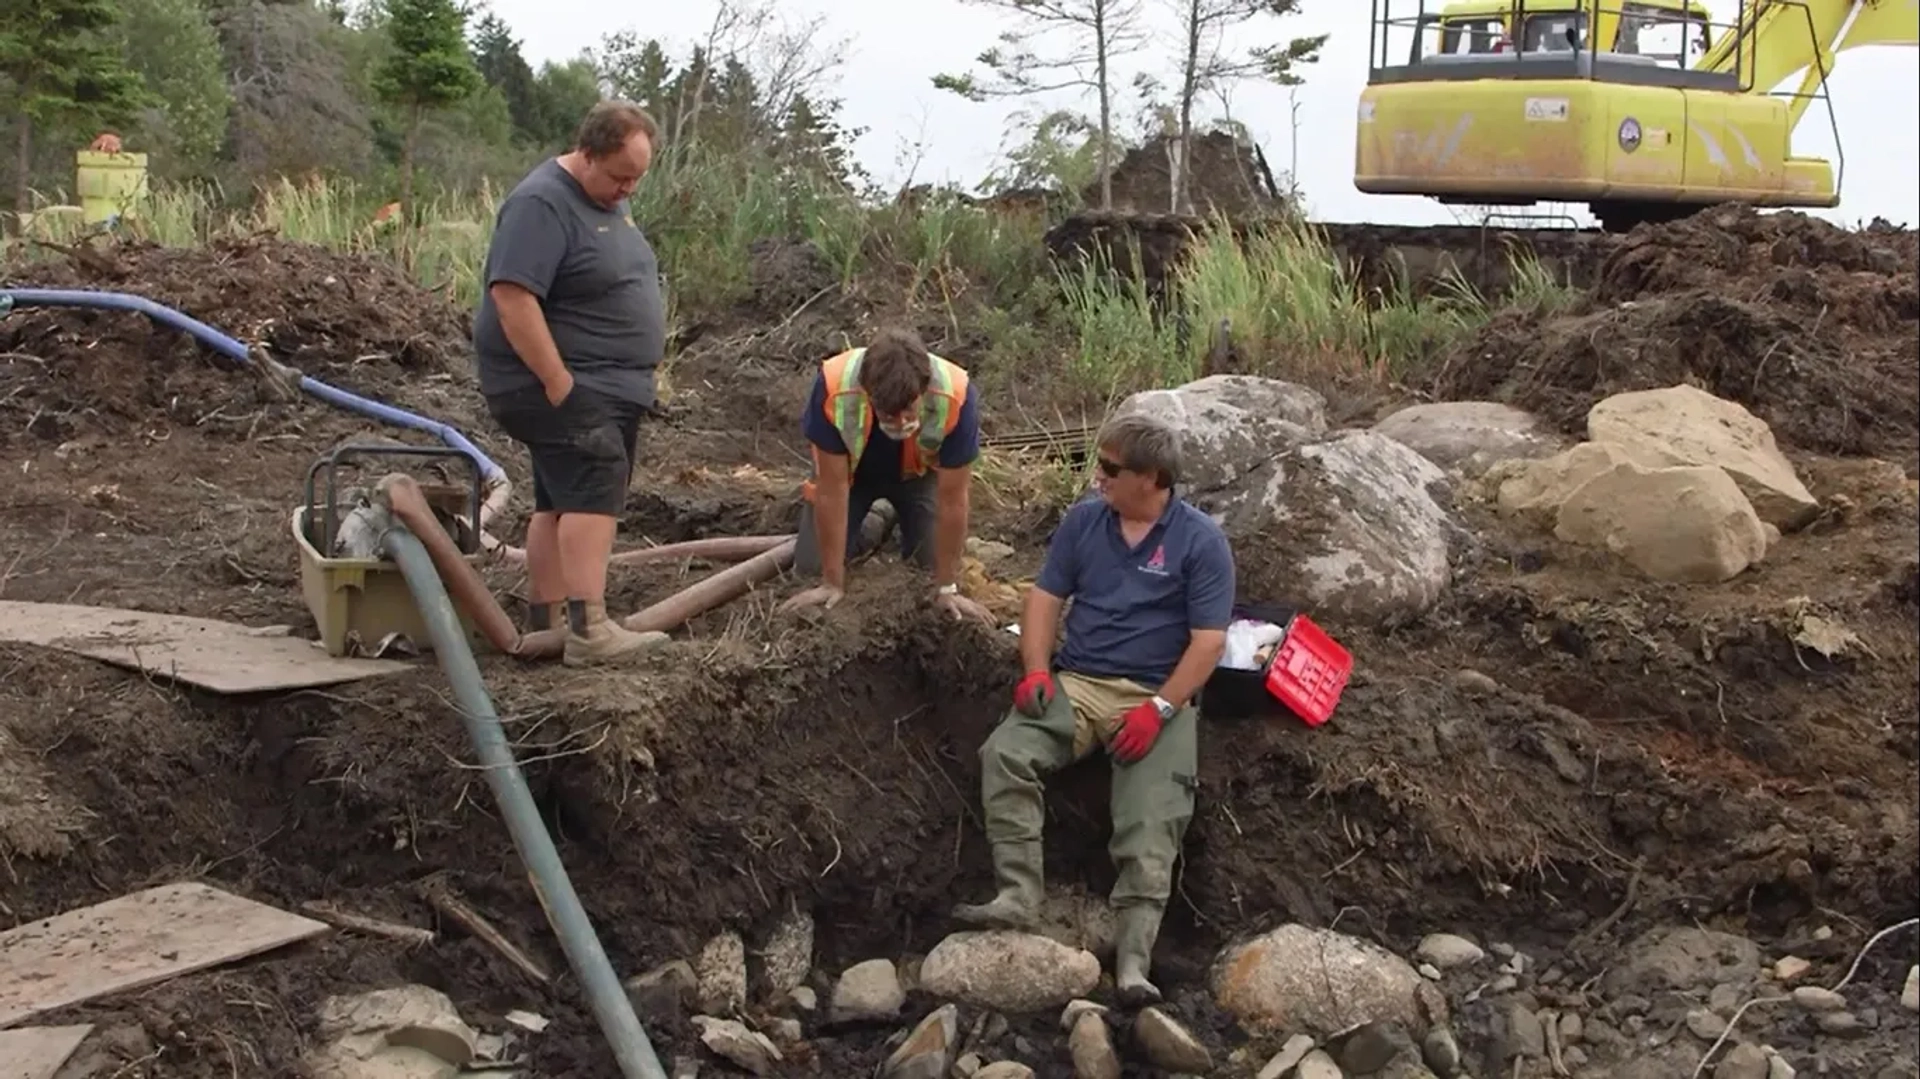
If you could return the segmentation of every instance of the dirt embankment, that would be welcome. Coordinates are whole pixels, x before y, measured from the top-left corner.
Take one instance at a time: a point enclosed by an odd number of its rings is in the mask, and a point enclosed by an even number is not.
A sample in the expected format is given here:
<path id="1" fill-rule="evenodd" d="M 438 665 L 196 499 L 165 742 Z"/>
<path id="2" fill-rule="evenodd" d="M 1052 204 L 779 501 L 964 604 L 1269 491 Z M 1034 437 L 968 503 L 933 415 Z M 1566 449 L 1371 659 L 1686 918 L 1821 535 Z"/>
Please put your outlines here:
<path id="1" fill-rule="evenodd" d="M 1911 497 L 1844 460 L 1805 469 L 1816 496 L 1851 505 L 1729 587 L 1659 586 L 1629 579 L 1611 563 L 1472 517 L 1451 595 L 1421 624 L 1385 634 L 1331 625 L 1361 660 L 1336 719 L 1317 731 L 1283 719 L 1207 722 L 1199 803 L 1155 970 L 1183 1015 L 1224 1051 L 1243 1040 L 1207 1001 L 1201 970 L 1224 940 L 1286 919 L 1342 927 L 1406 950 L 1426 931 L 1466 930 L 1556 956 L 1570 973 L 1600 970 L 1614 944 L 1651 925 L 1701 922 L 1772 940 L 1835 923 L 1842 948 L 1912 907 L 1916 888 L 1915 511 Z M 1003 708 L 1015 667 L 1011 635 L 943 625 L 901 601 L 909 582 L 892 566 L 864 566 L 844 606 L 816 623 L 770 613 L 786 582 L 700 620 L 647 668 L 592 677 L 489 659 L 484 668 L 576 884 L 623 975 L 689 955 L 725 927 L 749 936 L 795 905 L 816 915 L 819 969 L 924 951 L 950 929 L 948 907 L 991 886 L 977 809 L 978 745 Z M 220 701 L 62 655 L 0 648 L 0 854 L 11 873 L 1 912 L 7 926 L 189 874 L 286 906 L 318 898 L 375 916 L 431 924 L 410 885 L 439 872 L 554 970 L 563 965 L 434 669 L 271 701 Z M 312 454 L 347 434 L 394 436 L 310 401 L 250 409 L 247 423 L 201 422 L 169 403 L 182 386 L 211 403 L 259 391 L 195 350 L 169 342 L 163 383 L 150 383 L 155 335 L 127 316 L 24 312 L 0 324 L 0 347 L 34 354 L 0 385 L 10 480 L 0 530 L 5 597 L 128 605 L 306 627 L 284 520 Z M 149 1073 L 167 1079 L 285 1073 L 313 1033 L 312 1004 L 325 996 L 410 979 L 443 987 L 478 1025 L 527 1007 L 555 1021 L 531 1046 L 534 1074 L 614 1076 L 577 988 L 534 988 L 479 942 L 452 932 L 425 950 L 348 935 L 54 1016 L 98 1021 L 162 1051 Z M 886 295 L 822 296 L 768 248 L 757 328 L 691 331 L 672 424 L 651 428 L 627 526 L 654 539 L 764 529 L 787 514 L 802 461 L 788 451 L 809 363 L 888 305 Z M 354 356 L 397 353 L 430 298 L 396 285 L 362 341 L 336 335 L 302 362 L 456 421 L 524 482 L 519 456 L 495 443 L 465 384 Z M 1110 884 L 1103 770 L 1065 774 L 1049 791 L 1048 875 L 1101 895 Z M 248 296 L 300 296 L 309 271 L 283 255 L 190 312 L 208 320 L 258 318 Z M 814 1056 L 792 1074 L 861 1075 L 881 1057 L 886 1030 L 811 1031 Z M 1645 289 L 1690 258 L 1688 225 L 1637 240 Z M 152 253 L 132 291 L 209 276 L 204 255 Z M 1827 658 L 1799 641 L 1809 611 L 1852 629 L 1867 648 Z M 616 581 L 621 606 L 659 599 L 689 570 L 665 566 Z M 1820 288 L 1880 272 L 1799 264 Z M 691 1028 L 670 1022 L 654 1032 L 671 1051 L 698 1052 Z M 1857 318 L 1808 328 L 1799 347 L 1860 329 Z M 68 415 L 54 431 L 20 424 L 51 400 Z M 1770 419 L 1797 455 L 1822 433 Z M 978 531 L 1031 528 L 1027 516 L 984 513 Z M 1792 319 L 1791 292 L 1753 303 L 1771 318 Z M 1875 359 L 1822 378 L 1864 387 Z M 1025 544 L 1003 576 L 1032 570 L 1038 544 Z M 1567 367 L 1565 401 L 1595 392 Z M 1048 1079 L 1070 1073 L 1051 1057 L 1031 1062 Z M 1058 1040 L 1047 1015 L 1023 1035 Z M 319 301 L 277 309 L 316 319 Z M 1882 403 L 1883 424 L 1916 423 Z"/>
<path id="2" fill-rule="evenodd" d="M 1796 212 L 1765 214 L 1732 208 L 1708 211 L 1673 225 L 1635 228 L 1608 254 L 1584 306 L 1569 317 L 1520 312 L 1505 314 L 1463 345 L 1423 386 L 1437 399 L 1494 398 L 1539 412 L 1570 432 L 1581 431 L 1590 406 L 1611 393 L 1689 382 L 1747 406 L 1769 423 L 1782 441 L 1817 454 L 1884 457 L 1914 473 L 1920 466 L 1920 290 L 1915 286 L 1920 234 L 1882 225 L 1854 232 Z"/>

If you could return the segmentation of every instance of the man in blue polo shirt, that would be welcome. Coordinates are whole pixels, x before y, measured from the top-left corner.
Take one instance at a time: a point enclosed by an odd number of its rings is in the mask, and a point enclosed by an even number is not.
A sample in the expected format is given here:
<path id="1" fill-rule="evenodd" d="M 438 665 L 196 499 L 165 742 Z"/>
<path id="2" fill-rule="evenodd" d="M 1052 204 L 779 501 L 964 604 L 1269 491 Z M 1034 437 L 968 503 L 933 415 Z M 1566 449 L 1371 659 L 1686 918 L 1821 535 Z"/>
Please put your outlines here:
<path id="1" fill-rule="evenodd" d="M 981 749 L 983 803 L 999 891 L 989 903 L 956 907 L 956 920 L 987 928 L 1031 928 L 1043 896 L 1043 783 L 1046 777 L 1104 746 L 1113 760 L 1111 858 L 1119 874 L 1110 897 L 1118 917 L 1114 972 L 1123 1003 L 1157 1002 L 1161 994 L 1149 979 L 1151 954 L 1171 887 L 1173 866 L 1193 811 L 1197 766 L 1197 713 L 1191 702 L 1222 656 L 1235 590 L 1235 570 L 1229 543 L 1216 521 L 1175 494 L 1181 461 L 1178 432 L 1152 417 L 1132 413 L 1107 422 L 1098 436 L 1098 495 L 1071 507 L 1053 537 L 1037 583 L 1027 593 L 1020 634 L 1025 675 L 1014 690 L 1014 706 Z M 1058 618 L 1069 597 L 1064 643 L 1053 655 Z"/>

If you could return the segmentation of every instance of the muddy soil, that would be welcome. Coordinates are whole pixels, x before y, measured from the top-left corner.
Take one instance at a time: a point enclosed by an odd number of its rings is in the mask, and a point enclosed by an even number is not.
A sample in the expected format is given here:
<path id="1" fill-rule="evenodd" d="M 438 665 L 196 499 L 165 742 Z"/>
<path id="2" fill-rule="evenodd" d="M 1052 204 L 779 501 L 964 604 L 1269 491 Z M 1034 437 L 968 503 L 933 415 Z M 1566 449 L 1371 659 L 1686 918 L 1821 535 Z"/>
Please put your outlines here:
<path id="1" fill-rule="evenodd" d="M 1880 457 L 1901 464 L 1912 476 L 1920 466 L 1920 294 L 1916 285 L 1920 233 L 1881 224 L 1853 232 L 1796 212 L 1765 214 L 1730 207 L 1706 212 L 1670 226 L 1640 226 L 1613 247 L 1584 306 L 1572 316 L 1517 312 L 1497 318 L 1433 374 L 1423 386 L 1437 399 L 1494 398 L 1537 411 L 1571 432 L 1583 432 L 1586 410 L 1609 394 L 1688 382 L 1747 406 L 1771 425 L 1781 443 L 1821 455 Z"/>
<path id="2" fill-rule="evenodd" d="M 1207 721 L 1199 804 L 1155 967 L 1177 1010 L 1224 1057 L 1244 1040 L 1207 999 L 1203 970 L 1223 942 L 1286 920 L 1338 925 L 1407 952 L 1424 932 L 1465 930 L 1554 956 L 1570 971 L 1598 973 L 1618 943 L 1653 925 L 1704 923 L 1773 943 L 1834 926 L 1834 954 L 1816 956 L 1829 984 L 1873 928 L 1916 912 L 1916 509 L 1911 487 L 1862 461 L 1801 455 L 1802 476 L 1834 511 L 1732 586 L 1648 586 L 1600 559 L 1478 517 L 1451 596 L 1422 624 L 1380 635 L 1330 624 L 1361 662 L 1333 723 L 1314 731 L 1284 717 Z M 787 580 L 698 621 L 643 669 L 590 676 L 487 656 L 482 665 L 576 885 L 623 976 L 691 955 L 723 928 L 754 939 L 795 904 L 817 918 L 817 969 L 830 974 L 866 957 L 923 954 L 949 930 L 948 907 L 991 887 L 977 808 L 977 747 L 1004 707 L 1016 664 L 1010 634 L 941 624 L 901 601 L 910 580 L 885 559 L 859 569 L 849 601 L 824 619 L 775 617 Z M 217 699 L 70 656 L 0 647 L 0 925 L 10 926 L 156 883 L 193 876 L 289 908 L 312 899 L 419 926 L 436 924 L 414 885 L 441 875 L 551 970 L 565 966 L 434 669 L 257 701 Z M 133 606 L 313 629 L 299 599 L 286 519 L 312 455 L 339 439 L 396 434 L 312 402 L 249 404 L 248 424 L 195 423 L 148 381 L 156 363 L 207 406 L 259 390 L 186 345 L 158 346 L 131 316 L 28 312 L 0 322 L 0 351 L 32 353 L 0 391 L 9 481 L 0 518 L 0 597 Z M 496 1031 L 506 1010 L 525 1007 L 554 1021 L 530 1046 L 529 1075 L 615 1076 L 573 979 L 544 990 L 450 926 L 438 944 L 416 950 L 350 933 L 48 1017 L 109 1025 L 155 1079 L 290 1074 L 325 996 L 415 980 L 449 992 L 469 1022 Z M 676 375 L 673 416 L 650 429 L 623 542 L 779 530 L 804 465 L 790 430 L 811 361 L 838 320 L 846 333 L 887 302 L 854 296 L 742 338 L 720 325 L 695 336 Z M 302 362 L 461 426 L 525 486 L 524 463 L 494 436 L 461 380 L 458 340 L 441 337 L 444 382 L 392 360 L 324 366 L 379 349 L 347 340 Z M 1106 779 L 1097 763 L 1066 774 L 1049 789 L 1048 876 L 1105 893 Z M 883 1056 L 887 1029 L 818 1032 L 790 1074 L 863 1075 Z M 1032 571 L 1043 534 L 1018 510 L 983 510 L 982 532 L 1025 541 L 1001 578 Z M 700 567 L 671 566 L 617 577 L 617 607 L 658 600 Z M 1069 1075 L 1051 1015 L 1015 1023 L 1041 1076 Z M 394 285 L 394 306 L 355 305 L 393 352 L 423 295 Z M 1852 631 L 1855 643 L 1829 657 L 1807 643 L 1810 614 Z M 664 1054 L 700 1052 L 686 1022 L 652 1028 Z M 147 267 L 152 292 L 211 272 Z M 65 402 L 52 430 L 28 420 L 47 401 Z M 249 280 L 252 292 L 279 297 L 304 286 Z M 520 586 L 513 574 L 493 572 L 497 595 Z"/>

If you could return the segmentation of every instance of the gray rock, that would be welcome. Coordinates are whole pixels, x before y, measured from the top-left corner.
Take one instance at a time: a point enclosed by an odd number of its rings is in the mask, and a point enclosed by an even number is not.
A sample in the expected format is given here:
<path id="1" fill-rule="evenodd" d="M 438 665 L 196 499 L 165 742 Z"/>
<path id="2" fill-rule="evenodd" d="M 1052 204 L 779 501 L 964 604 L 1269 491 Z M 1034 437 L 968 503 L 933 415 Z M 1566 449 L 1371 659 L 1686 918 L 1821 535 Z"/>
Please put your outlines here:
<path id="1" fill-rule="evenodd" d="M 1850 1011 L 1829 1011 L 1818 1013 L 1815 1017 L 1816 1026 L 1824 1034 L 1839 1036 L 1850 1036 L 1864 1034 L 1866 1030 L 1860 1019 Z"/>
<path id="2" fill-rule="evenodd" d="M 1301 1060 L 1295 1072 L 1295 1079 L 1343 1079 L 1343 1075 L 1339 1067 L 1323 1049 L 1313 1049 Z"/>
<path id="3" fill-rule="evenodd" d="M 951 1073 L 953 1079 L 974 1079 L 982 1069 L 984 1063 L 978 1053 L 969 1052 L 962 1055 L 955 1061 Z"/>
<path id="4" fill-rule="evenodd" d="M 1511 1059 L 1516 1056 L 1542 1058 L 1547 1054 L 1544 1028 L 1537 1014 L 1521 1000 L 1511 1000 L 1506 1003 L 1504 1011 L 1505 1031 L 1503 1059 Z"/>
<path id="5" fill-rule="evenodd" d="M 773 1018 L 763 1021 L 763 1031 L 778 1045 L 794 1045 L 804 1040 L 804 1028 L 798 1020 L 790 1018 Z"/>
<path id="6" fill-rule="evenodd" d="M 931 995 L 1011 1014 L 1049 1010 L 1089 993 L 1099 983 L 1100 963 L 1090 952 L 1072 949 L 1042 936 L 1008 931 L 960 932 L 946 938 L 924 959 L 920 979 L 922 989 Z"/>
<path id="7" fill-rule="evenodd" d="M 1343 431 L 1320 441 L 1301 445 L 1260 466 L 1240 484 L 1220 492 L 1194 496 L 1193 502 L 1219 517 L 1231 537 L 1266 536 L 1277 530 L 1290 535 L 1288 588 L 1321 611 L 1368 623 L 1390 623 L 1419 615 L 1440 598 L 1451 579 L 1449 547 L 1459 527 L 1432 494 L 1446 479 L 1439 468 L 1399 443 L 1368 431 Z"/>
<path id="8" fill-rule="evenodd" d="M 1796 1069 L 1784 1058 L 1778 1055 L 1769 1056 L 1767 1079 L 1795 1079 Z"/>
<path id="9" fill-rule="evenodd" d="M 1910 966 L 1900 997 L 1900 1004 L 1910 1012 L 1920 1012 L 1920 965 Z"/>
<path id="10" fill-rule="evenodd" d="M 835 986 L 831 1006 L 831 1016 L 835 1022 L 854 1022 L 895 1018 L 906 1001 L 906 993 L 900 984 L 894 965 L 887 959 L 874 959 L 857 964 L 843 972 Z"/>
<path id="11" fill-rule="evenodd" d="M 880 1072 L 881 1079 L 947 1079 L 958 1049 L 959 1019 L 957 1006 L 947 1004 L 925 1017 L 887 1059 Z"/>
<path id="12" fill-rule="evenodd" d="M 787 995 L 787 999 L 793 1008 L 803 1013 L 811 1013 L 818 1009 L 818 994 L 811 986 L 795 986 Z"/>
<path id="13" fill-rule="evenodd" d="M 1642 934 L 1626 947 L 1620 960 L 1607 974 L 1603 983 L 1615 994 L 1629 993 L 1648 994 L 1661 989 L 1685 991 L 1703 988 L 1719 983 L 1750 984 L 1758 977 L 1761 965 L 1760 948 L 1750 940 L 1729 934 L 1692 927 L 1659 927 Z"/>
<path id="14" fill-rule="evenodd" d="M 1421 976 L 1431 981 L 1438 981 L 1442 979 L 1442 972 L 1430 963 L 1421 963 L 1416 969 Z"/>
<path id="15" fill-rule="evenodd" d="M 1152 1063 L 1169 1072 L 1204 1073 L 1212 1070 L 1213 1062 L 1210 1052 L 1190 1031 L 1156 1007 L 1147 1007 L 1136 1018 L 1133 1029 L 1134 1036 Z"/>
<path id="16" fill-rule="evenodd" d="M 1063 1010 L 1061 1020 L 1061 1027 L 1063 1031 L 1070 1033 L 1080 1016 L 1085 1013 L 1091 1011 L 1104 1016 L 1107 1011 L 1106 1007 L 1090 1000 L 1076 999 L 1068 1003 Z"/>
<path id="17" fill-rule="evenodd" d="M 763 971 L 765 999 L 777 999 L 789 993 L 803 982 L 811 969 L 814 938 L 814 920 L 808 912 L 795 910 L 783 917 L 770 933 L 760 953 Z"/>
<path id="18" fill-rule="evenodd" d="M 1002 1061 L 989 1064 L 974 1073 L 972 1079 L 1035 1079 L 1035 1072 L 1024 1064 L 1012 1061 Z"/>
<path id="19" fill-rule="evenodd" d="M 1709 995 L 1708 1007 L 1719 1015 L 1730 1017 L 1746 998 L 1739 988 L 1726 984 L 1715 985 Z"/>
<path id="20" fill-rule="evenodd" d="M 1391 1024 L 1375 1022 L 1364 1024 L 1340 1038 L 1336 1058 L 1344 1073 L 1364 1076 L 1373 1074 L 1385 1068 L 1400 1053 L 1401 1045 Z"/>
<path id="21" fill-rule="evenodd" d="M 1846 1000 L 1842 995 L 1832 990 L 1817 986 L 1803 986 L 1793 989 L 1791 996 L 1795 1004 L 1807 1011 L 1817 1013 L 1828 1013 L 1843 1010 L 1846 1006 Z"/>
<path id="22" fill-rule="evenodd" d="M 1281 1079 L 1299 1065 L 1304 1058 L 1317 1046 L 1314 1037 L 1302 1034 L 1297 1034 L 1288 1038 L 1280 1050 L 1257 1074 L 1256 1079 Z"/>
<path id="23" fill-rule="evenodd" d="M 1780 958 L 1772 967 L 1773 976 L 1778 980 L 1787 983 L 1797 981 L 1806 975 L 1811 969 L 1811 964 L 1807 959 L 1791 955 Z"/>
<path id="24" fill-rule="evenodd" d="M 1416 949 L 1416 956 L 1443 971 L 1450 970 L 1480 962 L 1486 954 L 1480 947 L 1464 937 L 1445 933 L 1434 933 L 1423 938 Z"/>
<path id="25" fill-rule="evenodd" d="M 1254 1033 L 1306 1032 L 1323 1036 L 1351 1029 L 1368 1021 L 1395 1021 L 1406 1030 L 1423 1033 L 1432 1022 L 1444 1022 L 1447 1016 L 1446 1000 L 1401 957 L 1375 944 L 1328 930 L 1290 924 L 1225 949 L 1211 971 L 1210 984 L 1219 1006 Z"/>
<path id="26" fill-rule="evenodd" d="M 1558 1035 L 1562 1045 L 1570 1045 L 1580 1041 L 1584 1033 L 1584 1021 L 1579 1014 L 1570 1011 L 1560 1014 L 1558 1021 Z"/>
<path id="27" fill-rule="evenodd" d="M 708 942 L 692 965 L 697 978 L 697 1003 L 701 1011 L 711 1016 L 738 1014 L 745 1006 L 747 998 L 747 974 L 744 942 L 737 933 L 729 931 L 718 935 Z"/>
<path id="28" fill-rule="evenodd" d="M 1689 1011 L 1686 1016 L 1686 1025 L 1691 1033 L 1702 1040 L 1710 1042 L 1716 1040 L 1726 1031 L 1728 1024 L 1725 1018 L 1708 1009 L 1702 1008 Z"/>
<path id="29" fill-rule="evenodd" d="M 1427 1033 L 1421 1044 L 1421 1055 L 1427 1066 L 1440 1076 L 1451 1077 L 1459 1072 L 1462 1061 L 1461 1051 L 1450 1027 L 1436 1026 Z"/>
<path id="30" fill-rule="evenodd" d="M 1752 1044 L 1743 1042 L 1736 1045 L 1724 1054 L 1714 1068 L 1713 1079 L 1768 1079 L 1768 1058 L 1765 1052 Z"/>
<path id="31" fill-rule="evenodd" d="M 1069 1049 L 1076 1079 L 1119 1079 L 1121 1072 L 1120 1060 L 1113 1046 L 1110 1032 L 1102 1014 L 1084 1010 L 1075 1023 L 1069 1038 Z"/>
<path id="32" fill-rule="evenodd" d="M 1147 391 L 1127 397 L 1114 412 L 1118 415 L 1140 412 L 1160 418 L 1181 433 L 1185 487 L 1195 493 L 1217 491 L 1231 486 L 1282 449 L 1319 437 L 1326 431 L 1325 398 L 1307 387 L 1272 379 L 1234 375 L 1214 375 L 1170 389 Z"/>
<path id="33" fill-rule="evenodd" d="M 1372 431 L 1401 442 L 1442 468 L 1456 469 L 1468 477 L 1478 476 L 1500 461 L 1545 457 L 1560 450 L 1562 439 L 1541 429 L 1534 415 L 1504 404 L 1485 401 L 1452 401 L 1413 405 L 1394 412 L 1374 425 Z"/>
<path id="34" fill-rule="evenodd" d="M 778 1048 L 763 1034 L 751 1030 L 738 1021 L 702 1015 L 693 1017 L 692 1023 L 698 1030 L 702 1042 L 710 1051 L 756 1076 L 770 1075 L 783 1058 Z"/>
<path id="35" fill-rule="evenodd" d="M 676 1056 L 673 1061 L 673 1079 L 698 1079 L 700 1067 L 700 1062 L 694 1058 L 682 1056 Z"/>

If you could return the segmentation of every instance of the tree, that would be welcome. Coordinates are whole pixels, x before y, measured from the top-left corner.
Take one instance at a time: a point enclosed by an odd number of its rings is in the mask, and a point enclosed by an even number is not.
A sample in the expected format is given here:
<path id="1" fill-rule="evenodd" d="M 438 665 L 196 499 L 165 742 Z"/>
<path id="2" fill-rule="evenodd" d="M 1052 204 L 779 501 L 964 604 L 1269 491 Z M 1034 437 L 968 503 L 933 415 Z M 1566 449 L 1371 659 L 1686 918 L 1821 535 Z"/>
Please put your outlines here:
<path id="1" fill-rule="evenodd" d="M 386 27 L 393 49 L 375 77 L 375 92 L 386 103 L 403 111 L 405 135 L 400 155 L 402 221 L 413 221 L 413 159 L 421 124 L 429 112 L 455 105 L 481 88 L 482 79 L 465 42 L 465 11 L 452 0 L 387 0 Z"/>
<path id="2" fill-rule="evenodd" d="M 147 92 L 148 105 L 140 111 L 136 126 L 140 136 L 158 154 L 154 171 L 176 176 L 204 175 L 210 171 L 224 143 L 233 102 L 218 34 L 199 0 L 122 0 L 125 16 L 113 34 L 129 68 L 139 76 Z"/>
<path id="3" fill-rule="evenodd" d="M 1098 148 L 1101 209 L 1111 209 L 1113 154 L 1113 61 L 1140 49 L 1146 40 L 1139 30 L 1139 0 L 964 0 L 974 5 L 994 8 L 1020 17 L 1026 26 L 1001 34 L 1002 46 L 987 50 L 976 59 L 991 75 L 986 83 L 970 75 L 934 75 L 933 84 L 977 102 L 996 97 L 1028 96 L 1070 89 L 1093 90 L 1098 99 Z M 1051 35 L 1056 50 L 1049 57 L 1036 50 Z"/>
<path id="4" fill-rule="evenodd" d="M 8 0 L 6 18 L 0 22 L 0 76 L 6 80 L 7 110 L 17 114 L 15 211 L 23 215 L 31 210 L 31 174 L 35 126 L 123 124 L 146 101 L 139 77 L 129 70 L 110 36 L 118 21 L 120 8 L 111 0 Z"/>
<path id="5" fill-rule="evenodd" d="M 1258 75 L 1282 85 L 1298 85 L 1302 79 L 1293 71 L 1300 64 L 1314 62 L 1328 35 L 1294 39 L 1284 46 L 1254 46 L 1240 53 L 1226 51 L 1226 38 L 1241 38 L 1238 28 L 1256 19 L 1281 17 L 1297 12 L 1298 0 L 1168 0 L 1180 19 L 1181 53 L 1170 173 L 1170 212 L 1192 212 L 1190 175 L 1186 167 L 1192 143 L 1194 101 L 1200 94 L 1210 92 L 1225 95 L 1232 83 Z"/>
<path id="6" fill-rule="evenodd" d="M 517 134 L 529 141 L 538 141 L 538 105 L 535 73 L 524 57 L 520 43 L 497 15 L 489 13 L 475 26 L 472 47 L 475 65 L 484 81 L 499 92 L 505 101 Z"/>

